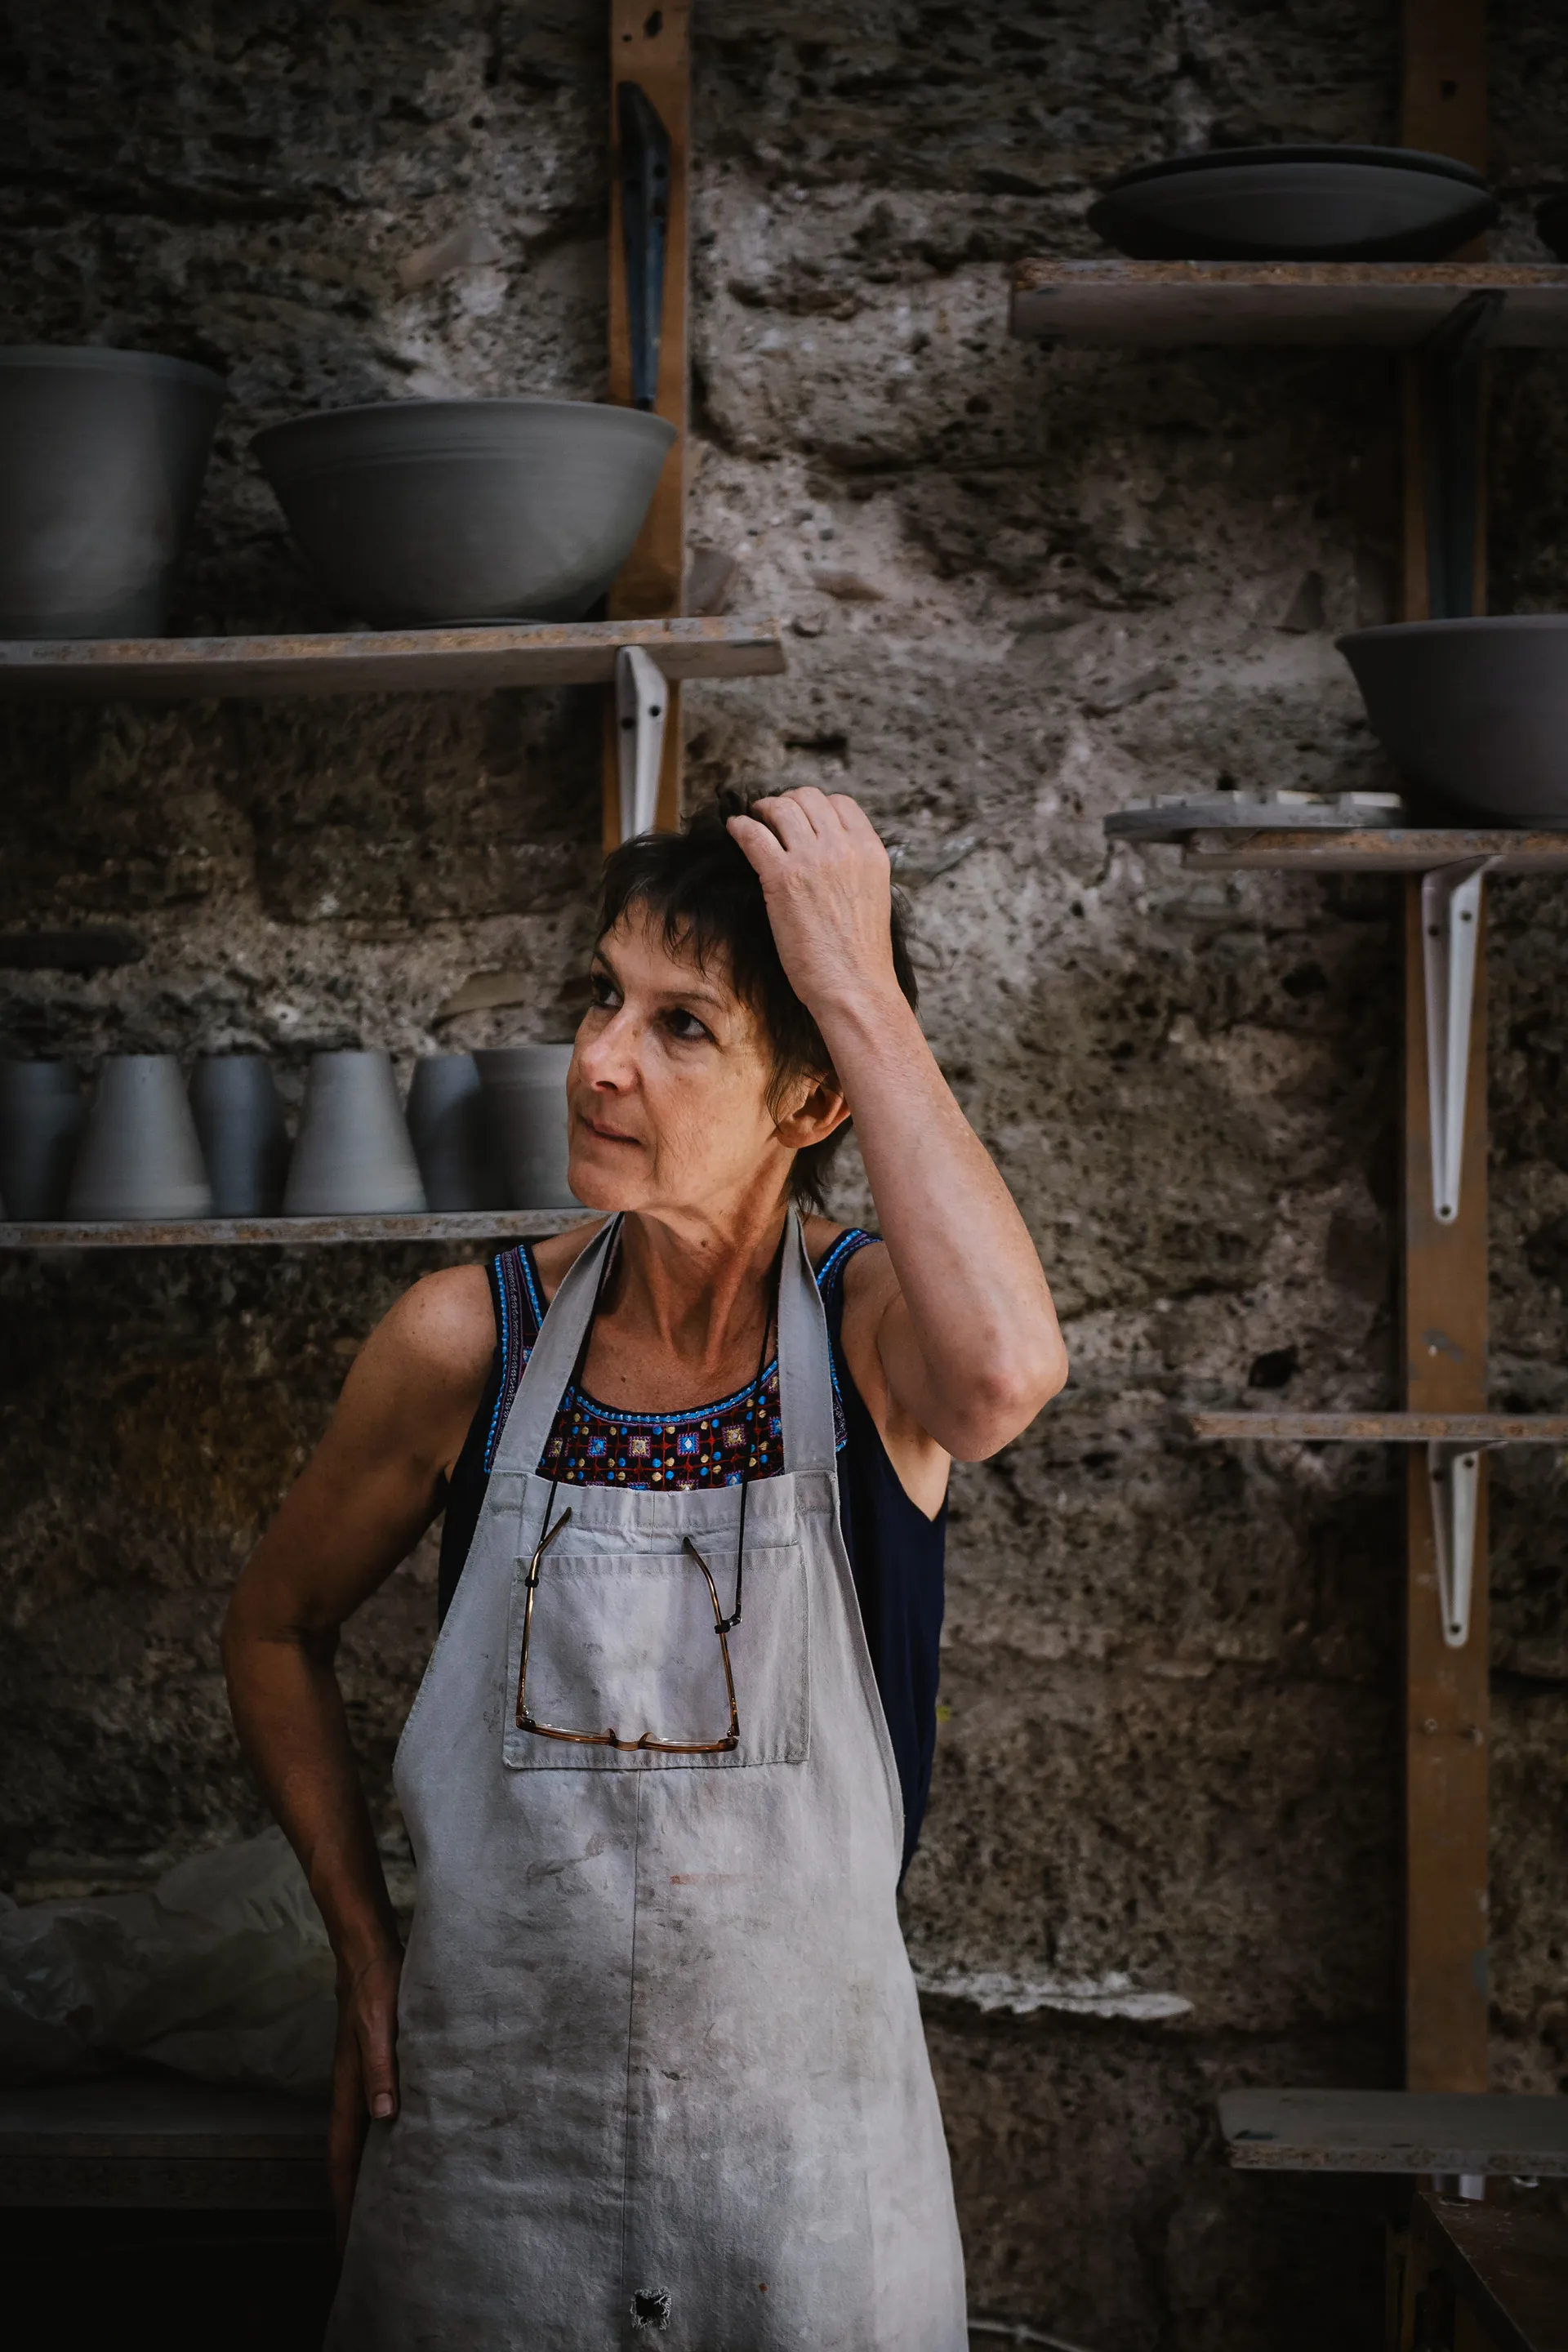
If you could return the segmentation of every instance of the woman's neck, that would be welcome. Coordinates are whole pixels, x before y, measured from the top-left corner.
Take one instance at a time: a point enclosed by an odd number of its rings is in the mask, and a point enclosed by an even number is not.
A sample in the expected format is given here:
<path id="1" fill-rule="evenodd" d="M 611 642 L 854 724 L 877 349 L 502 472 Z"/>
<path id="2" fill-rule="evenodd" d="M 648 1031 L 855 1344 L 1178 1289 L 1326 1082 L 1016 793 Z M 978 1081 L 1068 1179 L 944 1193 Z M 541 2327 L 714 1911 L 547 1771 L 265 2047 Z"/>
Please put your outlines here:
<path id="1" fill-rule="evenodd" d="M 649 1399 L 650 1409 L 675 1409 L 674 1395 L 690 1387 L 698 1401 L 748 1378 L 773 1309 L 774 1276 L 788 1211 L 776 1202 L 717 1223 L 690 1228 L 643 1212 L 626 1215 L 591 1352 L 588 1385 L 609 1402 L 647 1391 L 650 1380 L 662 1393 Z"/>

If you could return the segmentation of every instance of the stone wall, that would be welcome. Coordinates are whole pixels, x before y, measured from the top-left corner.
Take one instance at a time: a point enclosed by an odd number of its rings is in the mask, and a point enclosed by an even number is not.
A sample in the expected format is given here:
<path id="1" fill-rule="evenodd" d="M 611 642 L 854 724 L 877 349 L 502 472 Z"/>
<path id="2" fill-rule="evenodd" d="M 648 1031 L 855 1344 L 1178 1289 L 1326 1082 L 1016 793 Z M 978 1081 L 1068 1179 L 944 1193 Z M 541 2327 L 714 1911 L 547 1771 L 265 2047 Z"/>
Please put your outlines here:
<path id="1" fill-rule="evenodd" d="M 1229 352 L 1050 354 L 1007 338 L 1006 278 L 1016 256 L 1097 252 L 1083 211 L 1114 169 L 1207 139 L 1383 139 L 1394 133 L 1394 10 L 1097 0 L 945 11 L 891 0 L 702 8 L 696 91 L 694 596 L 787 620 L 790 674 L 689 692 L 688 777 L 852 790 L 901 849 L 932 1045 L 1025 1209 L 1058 1291 L 1075 1364 L 1070 1390 L 1015 1447 L 955 1478 L 943 1718 L 930 1829 L 907 1885 L 907 1920 L 952 2133 L 975 2310 L 1128 2352 L 1375 2340 L 1380 2200 L 1362 2184 L 1236 2178 L 1219 2158 L 1212 2101 L 1227 2084 L 1397 2080 L 1399 1467 L 1380 1451 L 1195 1448 L 1179 1433 L 1179 1404 L 1388 1401 L 1399 982 L 1394 898 L 1384 885 L 1184 876 L 1171 851 L 1106 850 L 1103 814 L 1160 790 L 1385 782 L 1332 634 L 1391 612 L 1396 538 L 1393 371 L 1372 354 Z M 8 165 L 0 192 L 5 339 L 123 341 L 211 360 L 232 382 L 177 628 L 321 624 L 247 445 L 274 417 L 371 395 L 603 389 L 605 47 L 598 0 L 17 5 L 0 42 Z M 0 928 L 122 921 L 147 952 L 112 973 L 7 975 L 6 1051 L 266 1046 L 297 1086 L 312 1047 L 366 1042 L 396 1053 L 570 1031 L 598 826 L 596 708 L 571 694 L 149 709 L 5 711 Z M 214 1639 L 235 1569 L 323 1423 L 346 1360 L 432 1251 L 347 1249 L 6 1262 L 3 1871 L 18 1895 L 119 1884 L 260 1822 L 227 1726 Z M 1497 2079 L 1568 2089 L 1563 1956 L 1566 1496 L 1550 1456 L 1512 1454 L 1494 1473 Z M 1562 1411 L 1568 1217 L 1563 895 L 1549 881 L 1494 889 L 1494 1401 Z M 1494 604 L 1562 609 L 1568 475 L 1560 358 L 1498 365 Z M 1537 255 L 1527 203 L 1556 173 L 1568 51 L 1548 0 L 1494 5 L 1496 173 L 1511 204 L 1500 251 Z M 345 1674 L 389 1858 L 407 1885 L 386 1769 L 433 1629 L 428 1546 L 355 1625 Z M 398 260 L 472 221 L 500 257 L 405 293 Z M 499 966 L 529 975 L 518 1005 L 434 1024 L 465 976 Z"/>

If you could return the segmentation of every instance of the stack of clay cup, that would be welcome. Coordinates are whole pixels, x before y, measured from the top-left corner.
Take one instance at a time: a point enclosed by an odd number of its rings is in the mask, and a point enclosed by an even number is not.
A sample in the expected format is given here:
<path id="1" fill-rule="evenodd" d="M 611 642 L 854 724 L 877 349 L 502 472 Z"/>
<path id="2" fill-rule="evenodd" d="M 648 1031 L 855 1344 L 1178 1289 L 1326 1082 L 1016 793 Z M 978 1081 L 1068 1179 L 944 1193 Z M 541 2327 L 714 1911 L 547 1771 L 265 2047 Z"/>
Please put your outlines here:
<path id="1" fill-rule="evenodd" d="M 0 1061 L 0 1216 L 15 1221 L 183 1222 L 211 1217 L 350 1216 L 569 1206 L 563 1085 L 570 1047 L 523 1046 L 484 1055 L 435 1054 L 416 1063 L 405 1116 L 389 1055 L 380 1051 L 325 1051 L 312 1056 L 292 1149 L 272 1071 L 262 1055 L 238 1051 L 198 1056 L 186 1087 L 174 1055 L 114 1055 L 103 1060 L 89 1101 L 75 1065 L 67 1061 Z"/>

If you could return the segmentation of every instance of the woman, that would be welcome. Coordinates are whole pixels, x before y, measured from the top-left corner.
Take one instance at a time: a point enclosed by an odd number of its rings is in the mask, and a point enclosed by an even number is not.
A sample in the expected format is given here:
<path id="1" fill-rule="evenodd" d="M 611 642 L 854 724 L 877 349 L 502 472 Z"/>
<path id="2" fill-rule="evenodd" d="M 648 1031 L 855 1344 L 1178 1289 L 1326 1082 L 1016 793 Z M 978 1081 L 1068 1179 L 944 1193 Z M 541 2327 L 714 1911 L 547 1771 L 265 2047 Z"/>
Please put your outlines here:
<path id="1" fill-rule="evenodd" d="M 1016 1207 L 943 1081 L 917 1025 L 882 845 L 854 801 L 805 789 L 625 846 L 607 862 L 603 928 L 567 1087 L 573 1192 L 605 1217 L 500 1263 L 429 1276 L 395 1306 L 355 1361 L 331 1429 L 240 1579 L 225 1637 L 236 1723 L 321 1905 L 339 1962 L 341 2019 L 331 2154 L 341 2213 L 353 2202 L 332 2347 L 595 2352 L 651 2331 L 692 2352 L 962 2352 L 967 2337 L 951 2179 L 894 1895 L 931 1743 L 942 1508 L 950 1458 L 983 1458 L 1016 1435 L 1063 1382 L 1066 1363 L 1044 1276 Z M 418 1867 L 418 1908 L 402 1958 L 331 1664 L 341 1623 L 405 1554 L 449 1495 L 472 1539 L 443 1560 L 449 1609 L 399 1749 L 396 1782 Z M 852 1111 L 883 1235 L 874 1246 L 798 1213 Z"/>

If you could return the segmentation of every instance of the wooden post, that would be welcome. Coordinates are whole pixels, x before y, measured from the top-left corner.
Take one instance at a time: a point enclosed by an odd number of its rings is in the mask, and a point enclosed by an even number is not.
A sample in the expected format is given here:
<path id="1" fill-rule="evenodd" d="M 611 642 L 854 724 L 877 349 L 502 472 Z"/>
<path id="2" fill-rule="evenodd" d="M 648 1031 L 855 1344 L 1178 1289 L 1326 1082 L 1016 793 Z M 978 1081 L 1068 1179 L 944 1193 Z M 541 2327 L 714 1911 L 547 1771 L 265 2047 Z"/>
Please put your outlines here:
<path id="1" fill-rule="evenodd" d="M 1407 2087 L 1423 2091 L 1479 2091 L 1487 2088 L 1488 1747 L 1488 1599 L 1485 1479 L 1479 1499 L 1470 1633 L 1464 1649 L 1445 1646 L 1439 1617 L 1431 1490 L 1424 1448 L 1410 1448 L 1407 1469 L 1405 2065 Z M 1487 1003 L 1484 914 L 1479 929 L 1458 1216 L 1444 1225 L 1433 1214 L 1420 878 L 1411 877 L 1405 887 L 1405 1055 L 1403 1325 L 1404 1400 L 1409 1410 L 1478 1411 L 1487 1404 Z M 1405 0 L 1402 142 L 1486 168 L 1485 0 Z M 1417 361 L 1405 367 L 1405 617 L 1416 620 L 1428 613 L 1425 484 Z M 1475 610 L 1484 610 L 1484 540 L 1479 537 Z"/>
<path id="2" fill-rule="evenodd" d="M 609 593 L 608 614 L 612 619 L 665 617 L 682 611 L 685 551 L 686 437 L 688 419 L 688 325 L 689 94 L 689 0 L 668 0 L 656 8 L 647 0 L 610 0 L 610 63 L 609 398 L 629 405 L 633 396 L 616 90 L 625 79 L 637 83 L 657 110 L 670 139 L 670 184 L 659 365 L 655 412 L 675 425 L 680 436 L 669 453 L 643 530 Z M 679 822 L 682 748 L 679 688 L 670 688 L 657 815 L 660 827 Z M 612 847 L 620 838 L 618 767 L 612 696 L 606 719 L 603 806 L 605 847 Z"/>

